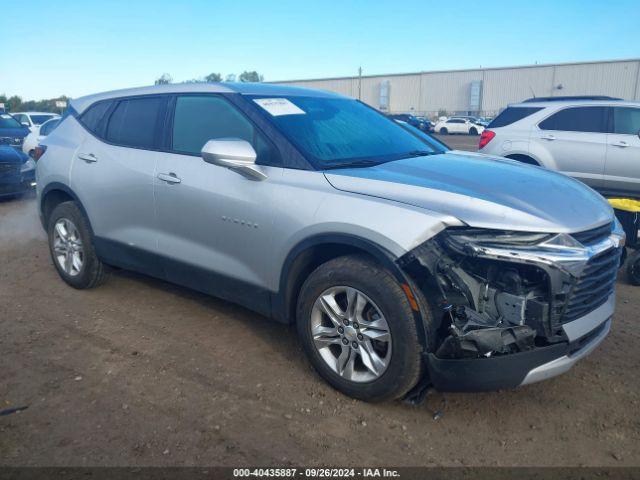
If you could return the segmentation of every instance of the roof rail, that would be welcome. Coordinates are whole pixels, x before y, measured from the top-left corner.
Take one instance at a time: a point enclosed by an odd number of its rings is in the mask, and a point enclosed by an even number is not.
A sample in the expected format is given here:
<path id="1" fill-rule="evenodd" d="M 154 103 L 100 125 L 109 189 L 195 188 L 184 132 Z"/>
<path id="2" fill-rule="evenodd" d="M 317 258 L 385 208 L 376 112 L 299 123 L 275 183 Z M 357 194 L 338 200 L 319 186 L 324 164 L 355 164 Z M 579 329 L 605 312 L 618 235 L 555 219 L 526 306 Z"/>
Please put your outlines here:
<path id="1" fill-rule="evenodd" d="M 565 101 L 593 100 L 601 100 L 622 101 L 623 99 L 615 97 L 596 95 L 590 95 L 585 96 L 565 96 L 543 97 L 535 97 L 524 100 L 522 103 L 540 102 Z"/>

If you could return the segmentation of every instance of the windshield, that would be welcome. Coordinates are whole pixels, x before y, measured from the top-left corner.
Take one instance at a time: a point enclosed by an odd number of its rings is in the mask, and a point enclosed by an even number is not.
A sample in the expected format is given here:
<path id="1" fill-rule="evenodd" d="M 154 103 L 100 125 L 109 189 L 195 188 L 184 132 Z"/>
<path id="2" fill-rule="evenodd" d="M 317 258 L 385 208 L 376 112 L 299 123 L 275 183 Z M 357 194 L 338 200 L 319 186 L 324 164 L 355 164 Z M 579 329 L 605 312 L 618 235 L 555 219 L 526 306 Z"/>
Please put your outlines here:
<path id="1" fill-rule="evenodd" d="M 40 125 L 49 120 L 55 117 L 55 115 L 30 115 L 31 121 L 36 125 Z"/>
<path id="2" fill-rule="evenodd" d="M 5 113 L 1 114 L 0 115 L 0 128 L 23 128 L 21 124 L 10 115 Z"/>
<path id="3" fill-rule="evenodd" d="M 318 169 L 325 169 L 345 167 L 374 165 L 408 157 L 437 153 L 430 144 L 413 135 L 394 122 L 375 110 L 355 100 L 338 98 L 306 97 L 265 97 L 251 96 L 258 107 L 276 126 L 305 156 Z"/>

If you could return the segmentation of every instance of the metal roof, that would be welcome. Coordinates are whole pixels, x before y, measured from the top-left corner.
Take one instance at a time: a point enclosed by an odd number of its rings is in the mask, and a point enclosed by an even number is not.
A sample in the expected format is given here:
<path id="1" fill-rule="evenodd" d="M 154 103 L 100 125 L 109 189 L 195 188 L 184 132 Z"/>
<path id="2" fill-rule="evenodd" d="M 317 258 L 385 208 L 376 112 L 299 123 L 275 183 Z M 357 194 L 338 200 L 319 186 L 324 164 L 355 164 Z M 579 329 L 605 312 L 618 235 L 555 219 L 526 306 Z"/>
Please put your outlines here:
<path id="1" fill-rule="evenodd" d="M 80 113 L 95 102 L 108 99 L 155 94 L 184 93 L 237 93 L 245 95 L 279 95 L 347 98 L 337 94 L 326 91 L 293 86 L 267 84 L 263 83 L 180 83 L 148 86 L 103 92 L 78 98 L 70 101 L 74 108 Z"/>

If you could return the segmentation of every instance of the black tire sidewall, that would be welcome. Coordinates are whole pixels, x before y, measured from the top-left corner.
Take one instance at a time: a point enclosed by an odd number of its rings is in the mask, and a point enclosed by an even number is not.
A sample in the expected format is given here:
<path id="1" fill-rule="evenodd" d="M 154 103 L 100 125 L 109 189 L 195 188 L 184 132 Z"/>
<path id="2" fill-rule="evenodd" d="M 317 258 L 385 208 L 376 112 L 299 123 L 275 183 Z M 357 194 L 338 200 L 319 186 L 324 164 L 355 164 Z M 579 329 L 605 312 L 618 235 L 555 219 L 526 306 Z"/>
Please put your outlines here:
<path id="1" fill-rule="evenodd" d="M 630 255 L 627 260 L 627 266 L 626 268 L 629 282 L 635 286 L 640 286 L 640 250 Z"/>
<path id="2" fill-rule="evenodd" d="M 47 228 L 49 248 L 51 256 L 54 266 L 63 280 L 72 287 L 82 289 L 91 287 L 94 282 L 96 274 L 96 270 L 102 267 L 99 260 L 96 255 L 92 240 L 92 236 L 86 219 L 76 204 L 70 201 L 62 203 L 55 207 L 48 219 L 48 228 Z M 84 255 L 82 268 L 79 274 L 74 276 L 69 275 L 61 268 L 56 259 L 53 250 L 53 232 L 57 221 L 62 218 L 65 218 L 71 221 L 75 226 L 79 234 L 82 241 Z"/>
<path id="3" fill-rule="evenodd" d="M 448 130 L 444 127 L 440 129 L 439 133 L 442 135 L 444 135 L 448 134 Z"/>
<path id="4" fill-rule="evenodd" d="M 311 274 L 301 289 L 297 309 L 297 328 L 304 348 L 312 364 L 323 378 L 336 388 L 350 396 L 363 400 L 375 402 L 398 398 L 407 392 L 417 381 L 421 372 L 421 349 L 411 308 L 404 292 L 390 273 L 375 264 L 356 257 L 341 257 L 321 266 Z M 328 366 L 315 347 L 311 333 L 310 317 L 315 300 L 328 288 L 340 285 L 348 286 L 358 289 L 370 298 L 381 311 L 388 323 L 392 339 L 392 352 L 389 366 L 379 378 L 371 382 L 363 383 L 352 382 L 342 378 Z"/>

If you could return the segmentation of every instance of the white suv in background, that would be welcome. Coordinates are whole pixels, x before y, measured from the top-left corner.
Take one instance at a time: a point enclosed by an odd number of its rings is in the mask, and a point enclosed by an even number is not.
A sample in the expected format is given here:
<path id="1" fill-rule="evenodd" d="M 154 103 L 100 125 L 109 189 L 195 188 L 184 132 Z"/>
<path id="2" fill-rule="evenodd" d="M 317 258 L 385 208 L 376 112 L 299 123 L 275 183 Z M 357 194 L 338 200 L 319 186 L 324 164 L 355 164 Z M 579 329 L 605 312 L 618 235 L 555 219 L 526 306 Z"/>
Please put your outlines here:
<path id="1" fill-rule="evenodd" d="M 604 97 L 560 97 L 556 98 L 531 99 L 519 104 L 512 104 L 493 120 L 482 134 L 478 149 L 483 153 L 502 156 L 559 171 L 580 180 L 606 195 L 640 196 L 640 103 Z"/>

